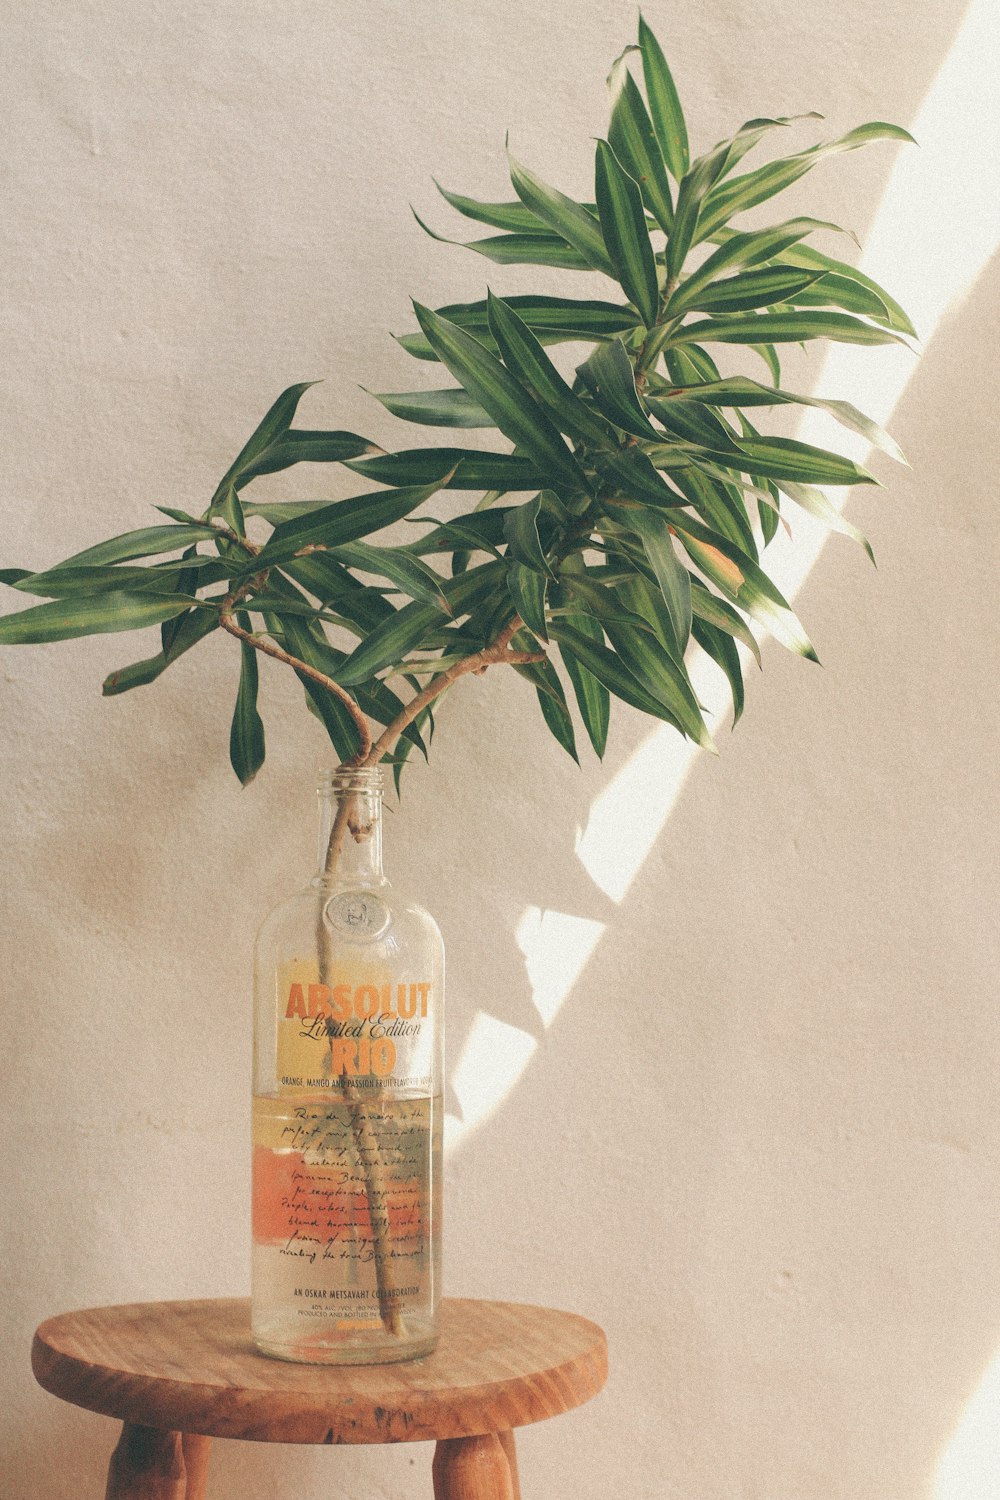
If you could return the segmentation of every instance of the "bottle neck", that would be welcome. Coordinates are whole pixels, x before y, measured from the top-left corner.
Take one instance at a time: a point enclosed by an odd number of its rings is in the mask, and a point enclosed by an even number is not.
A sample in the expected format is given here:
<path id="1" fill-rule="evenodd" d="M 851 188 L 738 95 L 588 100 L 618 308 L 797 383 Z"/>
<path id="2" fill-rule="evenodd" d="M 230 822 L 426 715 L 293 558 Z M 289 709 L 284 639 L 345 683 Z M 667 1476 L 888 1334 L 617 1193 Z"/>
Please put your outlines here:
<path id="1" fill-rule="evenodd" d="M 382 863 L 382 777 L 379 768 L 360 768 L 348 771 L 340 770 L 324 778 L 319 788 L 319 878 L 324 884 L 371 889 L 387 885 Z"/>

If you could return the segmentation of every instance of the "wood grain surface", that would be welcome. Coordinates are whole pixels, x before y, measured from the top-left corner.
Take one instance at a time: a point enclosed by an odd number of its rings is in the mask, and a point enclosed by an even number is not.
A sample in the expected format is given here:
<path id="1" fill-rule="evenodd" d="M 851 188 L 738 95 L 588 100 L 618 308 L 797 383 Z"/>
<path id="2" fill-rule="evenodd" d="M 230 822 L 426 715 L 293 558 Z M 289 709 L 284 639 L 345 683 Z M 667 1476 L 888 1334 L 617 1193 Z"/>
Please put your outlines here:
<path id="1" fill-rule="evenodd" d="M 606 1339 L 599 1326 L 575 1314 L 522 1304 L 446 1298 L 441 1307 L 441 1337 L 437 1350 L 423 1359 L 388 1365 L 337 1367 L 286 1363 L 260 1355 L 249 1340 L 249 1301 L 232 1299 L 138 1304 L 68 1313 L 44 1322 L 36 1332 L 31 1361 L 38 1383 L 61 1399 L 129 1423 L 183 1433 L 287 1443 L 376 1443 L 446 1439 L 501 1432 L 551 1417 L 587 1401 L 601 1389 L 607 1376 Z"/>
<path id="2" fill-rule="evenodd" d="M 486 1434 L 464 1439 L 448 1439 L 438 1441 L 432 1467 L 434 1500 L 514 1500 L 514 1491 L 507 1457 L 497 1435 Z"/>

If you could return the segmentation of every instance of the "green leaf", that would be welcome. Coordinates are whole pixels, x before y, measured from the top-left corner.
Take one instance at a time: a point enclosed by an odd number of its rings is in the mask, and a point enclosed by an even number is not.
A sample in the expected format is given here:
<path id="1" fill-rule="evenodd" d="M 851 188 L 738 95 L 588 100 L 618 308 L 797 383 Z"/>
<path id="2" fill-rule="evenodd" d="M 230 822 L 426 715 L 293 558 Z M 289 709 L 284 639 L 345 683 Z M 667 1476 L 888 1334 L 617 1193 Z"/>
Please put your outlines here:
<path id="1" fill-rule="evenodd" d="M 551 420 L 513 375 L 468 332 L 418 303 L 413 304 L 424 333 L 442 361 L 471 396 L 490 413 L 500 430 L 529 455 L 557 483 L 573 492 L 588 488 L 585 476 Z"/>
<path id="2" fill-rule="evenodd" d="M 664 160 L 674 178 L 679 182 L 689 168 L 689 150 L 686 126 L 675 84 L 659 43 L 640 13 L 639 24 L 639 44 L 641 52 L 644 78 L 652 121 Z"/>
<path id="3" fill-rule="evenodd" d="M 504 530 L 509 556 L 515 559 L 526 567 L 546 576 L 552 576 L 552 571 L 543 551 L 539 537 L 537 524 L 541 503 L 541 495 L 524 504 L 507 510 L 504 519 Z"/>
<path id="4" fill-rule="evenodd" d="M 832 307 L 869 318 L 886 326 L 892 326 L 888 311 L 882 299 L 875 293 L 854 280 L 831 273 L 816 272 L 816 281 L 786 300 L 798 307 Z"/>
<path id="5" fill-rule="evenodd" d="M 485 512 L 477 510 L 454 518 L 447 522 L 435 522 L 435 529 L 406 546 L 411 554 L 424 556 L 435 552 L 452 551 L 456 546 L 474 551 L 488 551 L 499 557 L 498 549 L 506 540 L 504 526 L 506 514 L 510 507 L 497 507 Z"/>
<path id="6" fill-rule="evenodd" d="M 304 382 L 289 387 L 279 396 L 248 440 L 219 484 L 213 506 L 222 501 L 229 487 L 238 488 L 244 471 L 250 468 L 265 455 L 271 444 L 289 429 L 302 396 L 315 382 Z"/>
<path id="7" fill-rule="evenodd" d="M 691 246 L 695 243 L 695 234 L 702 208 L 713 185 L 724 171 L 731 143 L 726 140 L 697 160 L 681 179 L 675 208 L 672 232 L 667 244 L 666 267 L 669 280 L 678 277 Z"/>
<path id="8" fill-rule="evenodd" d="M 88 635 L 133 630 L 159 623 L 188 609 L 192 602 L 189 597 L 151 593 L 106 592 L 99 595 L 80 595 L 37 606 L 0 618 L 0 645 L 29 644 L 63 640 Z"/>
<path id="9" fill-rule="evenodd" d="M 342 762 L 357 754 L 360 744 L 358 728 L 350 712 L 340 699 L 327 688 L 297 671 L 308 701 L 327 731 L 338 758 Z M 331 677 L 328 643 L 317 641 L 307 623 L 290 615 L 280 618 L 281 633 L 286 649 L 300 660 Z"/>
<path id="10" fill-rule="evenodd" d="M 432 603 L 449 615 L 450 609 L 441 588 L 442 582 L 440 575 L 410 552 L 402 548 L 378 547 L 361 542 L 355 542 L 336 548 L 335 558 L 347 567 L 388 579 L 412 599 Z"/>
<path id="11" fill-rule="evenodd" d="M 686 346 L 668 347 L 664 353 L 664 359 L 671 378 L 677 385 L 684 385 L 699 381 L 717 380 L 721 378 L 719 369 L 706 351 L 696 344 Z M 659 378 L 652 371 L 647 377 L 651 392 L 659 389 Z"/>
<path id="12" fill-rule="evenodd" d="M 765 343 L 748 345 L 747 347 L 757 354 L 766 364 L 774 385 L 780 385 L 781 377 L 781 368 L 779 359 L 773 344 Z"/>
<path id="13" fill-rule="evenodd" d="M 484 428 L 496 426 L 493 419 L 464 389 L 445 389 L 440 390 L 399 393 L 370 393 L 392 414 L 404 420 L 418 424 L 462 428 Z"/>
<path id="14" fill-rule="evenodd" d="M 578 368 L 578 374 L 591 391 L 596 403 L 604 414 L 614 425 L 631 434 L 656 441 L 660 436 L 652 426 L 637 394 L 633 365 L 621 339 L 616 338 L 598 346 Z"/>
<path id="15" fill-rule="evenodd" d="M 870 543 L 861 531 L 850 523 L 831 503 L 822 491 L 809 484 L 800 484 L 784 480 L 778 482 L 779 489 L 802 508 L 820 520 L 832 530 L 849 537 L 863 547 L 873 564 L 875 559 Z"/>
<path id="16" fill-rule="evenodd" d="M 885 310 L 884 316 L 888 326 L 901 333 L 916 338 L 916 332 L 910 320 L 900 305 L 876 282 L 855 267 L 817 251 L 811 247 L 797 245 L 783 252 L 782 259 L 789 264 L 825 271 L 845 280 L 849 280 L 868 291 Z M 876 318 L 881 315 L 873 313 Z"/>
<path id="17" fill-rule="evenodd" d="M 177 621 L 177 627 L 169 640 L 156 655 L 112 672 L 104 681 L 102 691 L 104 696 L 114 696 L 139 686 L 146 685 L 157 679 L 168 666 L 207 635 L 219 627 L 219 614 L 212 609 L 194 608 L 174 617 L 171 623 Z"/>
<path id="18" fill-rule="evenodd" d="M 576 749 L 575 736 L 572 721 L 567 708 L 554 701 L 550 694 L 540 688 L 536 688 L 536 694 L 546 723 L 555 738 L 578 765 L 579 759 Z"/>
<path id="19" fill-rule="evenodd" d="M 548 640 L 545 612 L 546 578 L 537 571 L 511 558 L 506 563 L 507 587 L 515 609 L 531 631 L 544 640 Z"/>
<path id="20" fill-rule="evenodd" d="M 598 220 L 588 209 L 545 183 L 535 174 L 517 162 L 508 152 L 511 180 L 519 198 L 540 219 L 577 251 L 591 268 L 610 275 L 614 273 Z"/>
<path id="21" fill-rule="evenodd" d="M 764 267 L 711 283 L 688 299 L 685 310 L 707 312 L 714 314 L 747 311 L 796 299 L 819 280 L 819 273 L 783 269 L 779 267 Z"/>
<path id="22" fill-rule="evenodd" d="M 670 315 L 677 316 L 697 305 L 696 297 L 725 271 L 732 271 L 753 266 L 771 260 L 817 229 L 837 230 L 838 226 L 803 216 L 757 231 L 728 234 L 723 244 L 683 281 L 671 297 L 667 310 Z"/>
<path id="23" fill-rule="evenodd" d="M 606 690 L 638 710 L 680 728 L 675 716 L 651 693 L 642 686 L 616 654 L 595 637 L 591 637 L 576 629 L 563 618 L 550 621 L 550 633 L 560 645 L 564 659 L 574 658 L 600 682 Z"/>
<path id="24" fill-rule="evenodd" d="M 250 565 L 254 572 L 290 560 L 305 547 L 337 547 L 378 531 L 409 514 L 441 487 L 451 470 L 440 468 L 431 483 L 366 494 L 331 503 L 282 523 L 276 527 L 267 543 Z"/>
<path id="25" fill-rule="evenodd" d="M 602 761 L 605 752 L 610 716 L 610 698 L 608 688 L 567 649 L 560 646 L 560 656 L 569 676 L 582 720 L 596 754 Z M 582 614 L 566 614 L 562 620 L 563 624 L 579 634 L 599 644 L 603 644 L 603 632 L 599 624 L 589 616 Z"/>
<path id="26" fill-rule="evenodd" d="M 195 525 L 202 525 L 197 516 L 180 509 L 164 506 L 153 506 L 157 511 L 171 519 L 178 522 Z"/>
<path id="27" fill-rule="evenodd" d="M 666 482 L 656 470 L 648 457 L 637 448 L 627 448 L 602 463 L 603 476 L 606 481 L 613 475 L 612 487 L 624 501 L 666 508 L 678 507 L 684 505 L 684 496 Z"/>
<path id="28" fill-rule="evenodd" d="M 638 183 L 644 203 L 664 231 L 670 233 L 673 215 L 672 195 L 663 159 L 653 126 L 638 87 L 623 64 L 612 72 L 609 84 L 612 90 L 613 104 L 608 136 L 611 147 L 627 172 Z"/>
<path id="29" fill-rule="evenodd" d="M 698 240 L 706 237 L 701 225 L 707 206 L 712 200 L 712 190 L 719 181 L 764 134 L 773 128 L 787 126 L 791 121 L 787 118 L 757 118 L 745 122 L 735 136 L 722 141 L 697 160 L 681 180 L 674 217 L 673 229 L 667 245 L 666 261 L 668 276 L 672 279 L 679 275 L 689 250 Z"/>
<path id="30" fill-rule="evenodd" d="M 707 622 L 699 619 L 693 623 L 693 634 L 698 643 L 721 668 L 729 681 L 734 707 L 733 729 L 741 717 L 744 706 L 744 688 L 741 664 L 738 651 L 730 636 Z"/>
<path id="31" fill-rule="evenodd" d="M 671 335 L 671 344 L 713 342 L 748 344 L 794 342 L 819 338 L 864 345 L 876 345 L 904 341 L 899 335 L 887 329 L 874 326 L 848 314 L 818 311 L 809 313 L 779 312 L 704 320 L 682 326 Z"/>
<path id="32" fill-rule="evenodd" d="M 670 526 L 660 513 L 642 509 L 629 513 L 627 524 L 641 540 L 644 550 L 655 575 L 671 622 L 674 643 L 682 656 L 691 632 L 692 620 L 691 587 L 690 576 L 674 551 Z"/>
<path id="33" fill-rule="evenodd" d="M 602 625 L 617 654 L 635 678 L 669 710 L 686 735 L 703 748 L 714 750 L 714 746 L 684 671 L 672 658 L 656 637 L 630 624 L 608 620 Z"/>
<path id="34" fill-rule="evenodd" d="M 875 447 L 902 463 L 906 461 L 901 449 L 883 428 L 848 402 L 811 397 L 764 385 L 745 377 L 732 377 L 727 379 L 678 388 L 670 394 L 668 401 L 699 402 L 715 406 L 751 407 L 760 405 L 797 404 L 816 408 L 827 412 L 845 427 L 862 435 Z"/>
<path id="35" fill-rule="evenodd" d="M 613 595 L 627 612 L 647 624 L 671 656 L 677 666 L 686 673 L 683 653 L 678 650 L 673 624 L 659 589 L 655 582 L 638 569 L 614 582 L 612 589 Z"/>
<path id="36" fill-rule="evenodd" d="M 289 623 L 289 615 L 305 602 L 299 589 L 279 579 L 278 585 L 284 595 L 280 603 L 281 618 L 271 618 L 268 629 L 286 646 L 299 648 L 293 653 L 313 667 L 335 680 L 347 655 L 331 645 L 320 624 L 295 618 Z M 344 704 L 320 684 L 312 684 L 313 692 L 306 695 L 309 705 L 331 734 L 337 733 L 334 742 L 346 746 L 358 742 L 353 722 Z M 354 685 L 352 695 L 364 714 L 379 723 L 387 725 L 402 713 L 404 704 L 382 681 Z M 425 719 L 421 716 L 403 732 L 404 738 L 418 747 L 426 759 L 427 749 L 418 727 Z M 304 686 L 309 679 L 299 674 Z"/>
<path id="37" fill-rule="evenodd" d="M 792 439 L 773 437 L 736 440 L 735 446 L 739 454 L 745 454 L 749 462 L 743 463 L 737 454 L 715 453 L 711 455 L 714 462 L 728 468 L 776 479 L 836 486 L 877 483 L 873 475 L 852 461 L 823 449 Z"/>
<path id="38" fill-rule="evenodd" d="M 230 734 L 230 761 L 243 787 L 249 785 L 265 760 L 265 739 L 264 726 L 257 709 L 258 675 L 256 652 L 247 642 L 241 642 L 241 668 L 240 681 Z M 250 631 L 249 617 L 241 611 L 236 618 L 244 630 Z"/>
<path id="39" fill-rule="evenodd" d="M 899 127 L 882 122 L 873 122 L 853 130 L 837 140 L 819 145 L 797 154 L 767 163 L 754 171 L 719 185 L 708 197 L 698 225 L 698 239 L 706 239 L 733 217 L 783 191 L 826 156 L 853 149 L 879 139 L 895 139 L 913 142 L 912 135 Z"/>
<path id="40" fill-rule="evenodd" d="M 676 518 L 676 529 L 685 548 L 702 573 L 730 600 L 765 625 L 774 637 L 789 649 L 814 661 L 819 660 L 798 619 L 774 584 L 753 560 L 727 539 L 683 515 Z"/>
<path id="41" fill-rule="evenodd" d="M 218 538 L 218 531 L 208 524 L 192 525 L 168 525 L 145 528 L 125 533 L 73 555 L 56 566 L 63 568 L 127 562 L 144 557 L 177 551 L 203 540 Z"/>
<path id="42" fill-rule="evenodd" d="M 615 650 L 634 678 L 668 710 L 687 735 L 706 748 L 711 748 L 711 743 L 684 665 L 682 651 L 678 651 L 674 639 L 667 645 L 660 641 L 657 627 L 626 607 L 615 594 L 577 570 L 563 573 L 564 584 L 585 603 L 589 611 L 597 618 Z M 555 623 L 549 629 L 555 635 Z"/>
<path id="43" fill-rule="evenodd" d="M 704 520 L 755 560 L 757 556 L 756 544 L 746 505 L 738 488 L 719 477 L 710 475 L 693 466 L 673 474 L 674 483 Z"/>
<path id="44" fill-rule="evenodd" d="M 190 595 L 196 589 L 229 577 L 229 568 L 218 558 L 200 557 L 168 566 L 133 567 L 109 565 L 71 566 L 64 564 L 40 573 L 26 573 L 13 584 L 17 590 L 38 597 L 55 598 L 120 590 L 124 592 L 153 592 Z"/>
<path id="45" fill-rule="evenodd" d="M 583 271 L 592 269 L 589 260 L 561 237 L 543 232 L 506 234 L 470 241 L 461 241 L 434 231 L 414 210 L 414 216 L 422 229 L 434 240 L 471 250 L 498 264 L 528 264 Z"/>
<path id="46" fill-rule="evenodd" d="M 658 285 L 653 249 L 650 241 L 639 187 L 621 165 L 608 142 L 599 140 L 596 147 L 595 166 L 595 190 L 602 234 L 618 280 L 630 301 L 636 306 L 647 328 L 655 324 L 658 308 Z"/>
<path id="47" fill-rule="evenodd" d="M 284 564 L 281 571 L 284 576 L 308 591 L 325 606 L 335 602 L 338 612 L 358 622 L 362 634 L 394 613 L 394 607 L 386 600 L 378 589 L 362 584 L 328 551 L 312 553 Z"/>
<path id="48" fill-rule="evenodd" d="M 522 295 L 504 298 L 506 303 L 534 333 L 542 345 L 571 341 L 602 341 L 638 327 L 638 316 L 633 308 L 603 301 Z M 476 333 L 485 346 L 493 350 L 493 341 L 488 331 L 488 305 L 486 299 L 470 303 L 456 304 L 437 309 L 438 314 Z M 437 355 L 422 333 L 400 336 L 399 341 L 412 354 L 419 358 L 437 360 Z"/>
<path id="49" fill-rule="evenodd" d="M 616 436 L 604 420 L 573 392 L 547 355 L 532 331 L 507 302 L 491 293 L 488 297 L 490 329 L 507 369 L 543 403 L 560 430 L 581 441 L 602 448 L 615 446 Z"/>
<path id="50" fill-rule="evenodd" d="M 755 658 L 758 667 L 762 666 L 761 654 L 758 643 L 741 615 L 727 603 L 715 596 L 700 580 L 692 578 L 692 598 L 693 616 L 714 626 L 746 646 Z"/>
<path id="51" fill-rule="evenodd" d="M 483 202 L 447 190 L 433 178 L 438 190 L 448 203 L 466 217 L 490 226 L 515 233 L 537 233 L 544 228 L 543 222 L 527 207 L 521 201 L 507 202 Z"/>
<path id="52" fill-rule="evenodd" d="M 686 451 L 694 463 L 713 469 L 717 467 L 760 477 L 833 485 L 848 485 L 877 482 L 867 470 L 838 454 L 794 439 L 753 437 L 731 438 L 725 428 L 718 426 L 715 432 L 707 431 L 704 442 L 698 442 L 698 428 L 686 415 L 699 409 L 696 403 L 650 398 L 650 406 L 662 420 L 687 438 Z M 651 458 L 656 459 L 658 450 L 651 450 Z"/>
<path id="53" fill-rule="evenodd" d="M 534 683 L 539 704 L 547 726 L 557 741 L 575 762 L 579 764 L 573 725 L 562 685 L 551 663 L 546 661 L 517 666 L 514 670 Z"/>
<path id="54" fill-rule="evenodd" d="M 346 660 L 337 675 L 339 681 L 349 686 L 369 680 L 378 672 L 402 662 L 410 652 L 420 647 L 427 633 L 440 625 L 441 613 L 434 605 L 416 602 L 403 608 L 373 630 Z M 504 565 L 499 562 L 489 562 L 443 582 L 442 589 L 456 619 L 483 602 L 504 578 Z"/>
<path id="55" fill-rule="evenodd" d="M 247 611 L 255 614 L 287 616 L 291 615 L 317 622 L 348 625 L 347 621 L 333 612 L 322 608 L 302 598 L 291 599 L 273 590 L 269 592 L 265 590 L 248 596 L 244 602 Z"/>
<path id="56" fill-rule="evenodd" d="M 154 565 L 152 571 L 157 574 L 170 573 L 176 578 L 176 584 L 172 585 L 171 591 L 194 596 L 204 584 L 227 577 L 229 568 L 223 559 L 209 560 L 198 556 L 196 547 L 192 546 L 183 552 L 182 559 L 184 566 L 179 572 L 175 572 L 172 566 Z M 174 638 L 182 624 L 184 616 L 176 616 L 160 624 L 161 651 L 169 652 Z"/>
<path id="57" fill-rule="evenodd" d="M 461 490 L 478 490 L 499 489 L 509 492 L 533 491 L 546 484 L 546 473 L 534 460 L 515 455 L 452 448 L 409 449 L 371 459 L 348 461 L 346 468 L 383 484 L 402 485 L 426 483 L 448 462 L 453 470 L 441 488 Z"/>
<path id="58" fill-rule="evenodd" d="M 769 482 L 769 487 L 774 495 L 774 504 L 768 504 L 764 499 L 762 493 L 758 498 L 758 513 L 763 543 L 765 548 L 769 546 L 777 532 L 781 518 L 778 503 L 779 497 L 774 488 L 773 482 Z"/>
<path id="59" fill-rule="evenodd" d="M 289 430 L 273 442 L 261 456 L 240 473 L 238 487 L 241 488 L 253 479 L 265 474 L 279 471 L 301 462 L 323 463 L 341 462 L 345 459 L 383 451 L 378 445 L 354 433 L 342 431 Z"/>

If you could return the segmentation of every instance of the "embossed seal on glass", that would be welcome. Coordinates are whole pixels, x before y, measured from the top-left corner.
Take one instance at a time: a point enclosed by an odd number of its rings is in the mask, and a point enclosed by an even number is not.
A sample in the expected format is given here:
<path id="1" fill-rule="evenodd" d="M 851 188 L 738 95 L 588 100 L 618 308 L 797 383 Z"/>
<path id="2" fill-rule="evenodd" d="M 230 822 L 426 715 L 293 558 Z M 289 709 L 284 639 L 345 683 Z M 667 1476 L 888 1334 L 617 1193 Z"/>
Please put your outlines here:
<path id="1" fill-rule="evenodd" d="M 331 898 L 324 910 L 324 918 L 329 925 L 346 938 L 358 941 L 370 941 L 379 937 L 389 924 L 390 914 L 386 905 L 375 895 L 370 892 L 348 892 L 339 893 Z"/>

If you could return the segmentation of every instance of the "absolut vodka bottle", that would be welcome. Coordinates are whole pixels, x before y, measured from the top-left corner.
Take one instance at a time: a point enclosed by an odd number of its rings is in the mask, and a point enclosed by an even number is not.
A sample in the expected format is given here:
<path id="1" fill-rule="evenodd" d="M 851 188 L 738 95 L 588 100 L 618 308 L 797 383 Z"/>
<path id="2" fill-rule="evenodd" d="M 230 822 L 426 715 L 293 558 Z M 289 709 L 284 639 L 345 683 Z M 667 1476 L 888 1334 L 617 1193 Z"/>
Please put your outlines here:
<path id="1" fill-rule="evenodd" d="M 290 1360 L 331 1363 L 376 1363 L 417 1357 L 434 1348 L 440 1287 L 441 1175 L 444 956 L 440 932 L 427 911 L 394 893 L 382 869 L 381 770 L 343 767 L 320 784 L 320 871 L 307 887 L 281 904 L 264 923 L 256 944 L 253 1130 L 253 1337 L 261 1351 Z"/>

